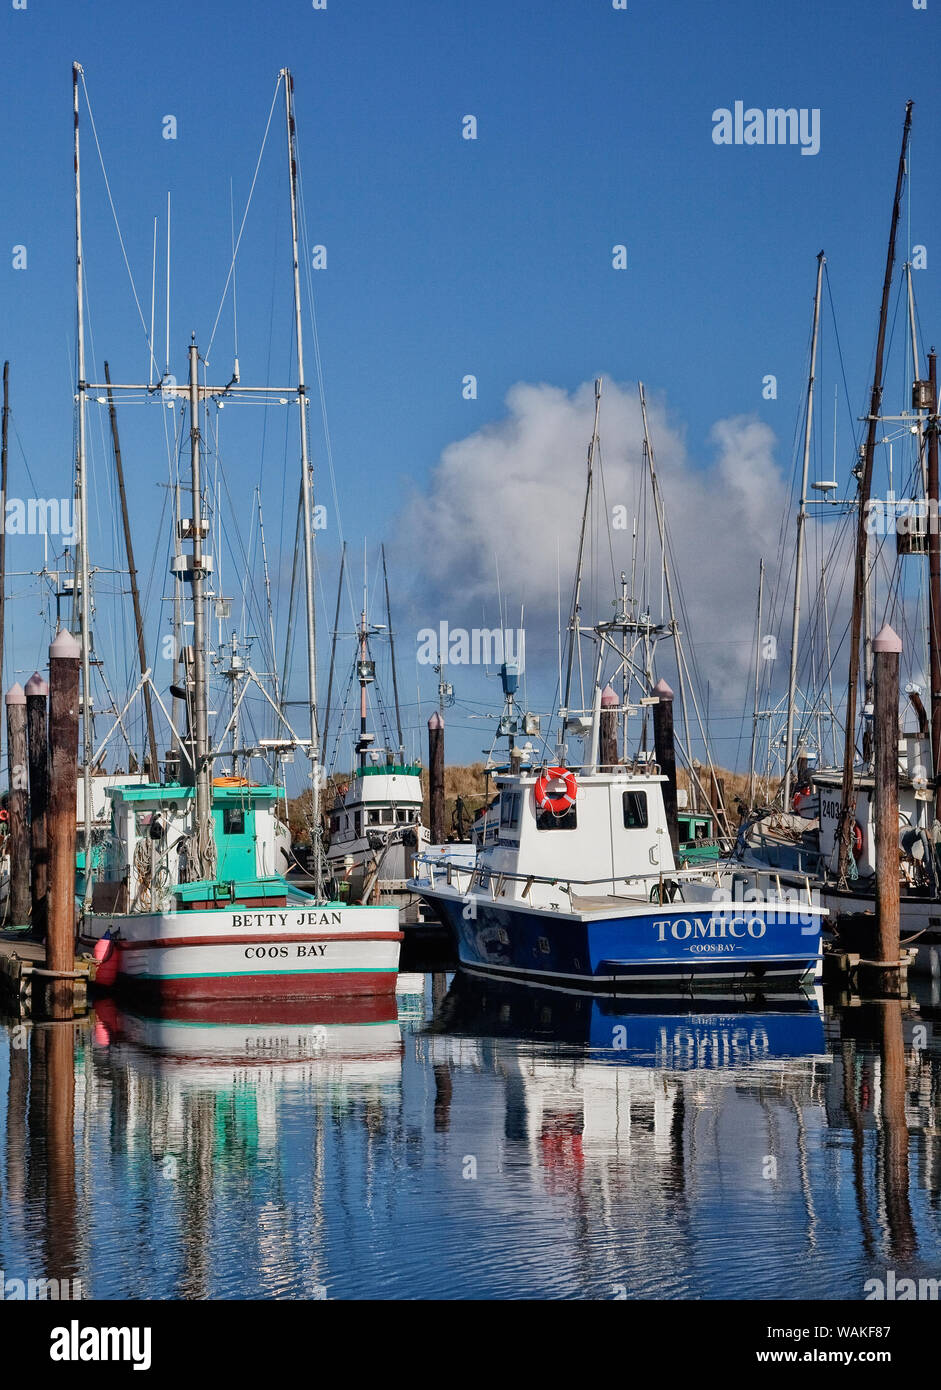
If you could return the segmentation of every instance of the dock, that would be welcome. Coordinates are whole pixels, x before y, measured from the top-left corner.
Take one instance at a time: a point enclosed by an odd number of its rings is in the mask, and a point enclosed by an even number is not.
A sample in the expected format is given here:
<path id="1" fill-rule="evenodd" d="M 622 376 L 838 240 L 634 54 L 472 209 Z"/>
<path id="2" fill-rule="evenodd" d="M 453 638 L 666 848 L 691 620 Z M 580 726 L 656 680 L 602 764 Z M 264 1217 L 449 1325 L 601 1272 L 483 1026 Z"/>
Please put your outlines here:
<path id="1" fill-rule="evenodd" d="M 7 1015 L 30 1017 L 41 1011 L 37 992 L 36 1006 L 34 1010 L 33 986 L 52 978 L 46 971 L 46 953 L 44 945 L 19 933 L 0 933 L 0 1011 Z M 74 1015 L 82 1014 L 87 1010 L 89 984 L 94 981 L 95 963 L 89 956 L 75 959 L 75 968 L 71 976 L 74 980 Z"/>

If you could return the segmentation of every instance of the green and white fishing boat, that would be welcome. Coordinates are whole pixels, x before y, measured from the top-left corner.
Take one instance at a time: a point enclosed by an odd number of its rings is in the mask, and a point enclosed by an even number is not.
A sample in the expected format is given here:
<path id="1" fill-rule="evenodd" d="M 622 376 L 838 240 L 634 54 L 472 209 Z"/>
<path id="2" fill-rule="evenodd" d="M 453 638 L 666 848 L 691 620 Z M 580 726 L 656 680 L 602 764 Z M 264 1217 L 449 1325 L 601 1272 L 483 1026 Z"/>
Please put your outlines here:
<path id="1" fill-rule="evenodd" d="M 312 481 L 309 454 L 298 249 L 297 161 L 292 77 L 286 68 L 278 77 L 283 86 L 289 172 L 298 381 L 295 387 L 270 389 L 271 397 L 292 399 L 298 411 L 300 446 L 300 501 L 306 618 L 309 729 L 299 736 L 279 710 L 286 735 L 279 748 L 307 755 L 311 796 L 312 892 L 301 891 L 285 879 L 287 828 L 278 813 L 281 791 L 276 785 L 252 785 L 245 776 L 213 776 L 221 750 L 208 736 L 207 599 L 213 560 L 204 547 L 210 533 L 203 502 L 201 412 L 208 401 L 261 400 L 268 389 L 239 387 L 237 370 L 225 387 L 200 382 L 200 357 L 195 340 L 189 345 L 187 385 L 167 377 L 156 386 L 161 397 L 188 406 L 190 430 L 190 516 L 178 525 L 179 552 L 171 558 L 171 569 L 188 586 L 192 612 L 192 644 L 185 660 L 187 729 L 173 728 L 179 759 L 165 781 L 110 786 L 110 824 L 85 887 L 80 914 L 80 936 L 95 945 L 100 964 L 98 981 L 142 987 L 164 999 L 272 999 L 393 993 L 397 975 L 401 935 L 394 906 L 350 906 L 329 896 L 320 822 L 321 770 L 315 639 Z M 83 680 L 85 806 L 91 805 L 88 562 L 86 536 L 85 416 L 87 396 L 106 389 L 85 379 L 79 136 L 79 64 L 73 65 L 78 331 L 78 421 L 77 488 L 82 523 L 76 559 Z M 108 390 L 143 390 L 107 383 Z"/>

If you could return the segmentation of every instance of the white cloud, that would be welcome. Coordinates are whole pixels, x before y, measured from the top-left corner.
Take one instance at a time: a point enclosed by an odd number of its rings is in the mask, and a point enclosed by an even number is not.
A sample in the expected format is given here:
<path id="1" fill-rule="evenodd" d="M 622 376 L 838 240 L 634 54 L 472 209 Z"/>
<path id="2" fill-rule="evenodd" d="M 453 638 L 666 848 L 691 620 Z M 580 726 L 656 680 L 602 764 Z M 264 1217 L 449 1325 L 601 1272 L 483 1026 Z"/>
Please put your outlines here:
<path id="1" fill-rule="evenodd" d="M 567 612 L 585 485 L 587 452 L 594 409 L 594 385 L 587 381 L 571 394 L 552 385 L 519 383 L 506 393 L 507 416 L 446 447 L 426 489 L 409 507 L 408 533 L 421 539 L 410 559 L 413 578 L 413 616 L 432 625 L 445 617 L 452 627 L 480 625 L 483 610 L 496 623 L 496 554 L 511 626 L 525 601 L 528 665 L 555 652 L 558 553 L 561 565 L 563 620 Z M 703 675 L 735 699 L 750 667 L 759 556 L 774 559 L 787 497 L 786 484 L 774 459 L 775 434 L 753 416 L 718 420 L 709 435 L 711 458 L 696 461 L 688 455 L 683 432 L 662 398 L 648 389 L 648 419 L 678 572 Z M 631 570 L 631 523 L 637 511 L 643 460 L 643 429 L 636 385 L 604 381 L 600 430 L 604 488 L 596 486 L 591 531 L 592 567 L 598 578 L 584 587 L 583 616 L 586 621 L 610 616 L 616 581 L 611 571 Z M 650 606 L 660 618 L 659 547 L 648 493 L 646 528 L 649 535 Z M 628 530 L 611 529 L 612 508 L 626 507 Z"/>

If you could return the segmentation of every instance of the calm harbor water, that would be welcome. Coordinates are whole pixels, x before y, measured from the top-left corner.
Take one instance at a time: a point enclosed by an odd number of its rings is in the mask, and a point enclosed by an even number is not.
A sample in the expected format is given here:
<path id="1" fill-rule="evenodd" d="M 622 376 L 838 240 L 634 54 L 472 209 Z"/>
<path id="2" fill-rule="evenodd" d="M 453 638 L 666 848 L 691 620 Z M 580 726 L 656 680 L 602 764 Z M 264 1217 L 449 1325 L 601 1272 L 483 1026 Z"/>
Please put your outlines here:
<path id="1" fill-rule="evenodd" d="M 0 1031 L 0 1263 L 9 1299 L 18 1278 L 80 1279 L 85 1298 L 610 1298 L 863 1299 L 867 1279 L 941 1277 L 941 1002 L 929 984 L 916 1001 L 839 1007 L 801 996 L 751 1004 L 729 999 L 603 1001 L 503 987 L 461 976 L 425 975 L 391 1005 L 287 1006 L 210 1018 L 195 1010 L 159 1020 L 107 1004 L 75 1026 L 5 1024 Z"/>

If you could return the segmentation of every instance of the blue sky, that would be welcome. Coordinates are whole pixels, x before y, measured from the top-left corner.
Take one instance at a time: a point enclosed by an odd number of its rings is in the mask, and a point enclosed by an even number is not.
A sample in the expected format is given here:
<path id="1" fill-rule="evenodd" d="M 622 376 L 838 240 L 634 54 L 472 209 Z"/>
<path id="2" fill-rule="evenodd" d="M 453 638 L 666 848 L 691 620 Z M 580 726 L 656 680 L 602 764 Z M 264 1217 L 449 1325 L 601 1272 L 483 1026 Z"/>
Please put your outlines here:
<path id="1" fill-rule="evenodd" d="M 899 262 L 910 243 L 927 246 L 927 267 L 915 277 L 924 332 L 939 320 L 934 251 L 941 127 L 934 74 L 939 11 L 896 0 L 879 3 L 656 3 L 633 0 L 620 12 L 608 0 L 346 3 L 144 7 L 28 2 L 2 11 L 0 356 L 11 359 L 14 421 L 40 494 L 71 492 L 73 289 L 70 62 L 81 60 L 131 266 L 149 318 L 152 225 L 172 196 L 171 370 L 182 377 L 189 331 L 206 347 L 228 270 L 231 178 L 237 219 L 247 194 L 279 68 L 294 70 L 308 239 L 328 247 L 328 269 L 312 274 L 343 532 L 354 544 L 387 542 L 406 688 L 414 693 L 416 632 L 426 624 L 480 622 L 428 561 L 411 521 L 447 447 L 507 422 L 506 394 L 516 383 L 543 383 L 571 394 L 600 372 L 624 384 L 644 379 L 693 476 L 716 462 L 715 422 L 752 416 L 771 430 L 771 456 L 786 476 L 800 407 L 816 253 L 825 247 L 854 417 L 864 410 L 904 102 L 916 100 L 909 194 L 900 231 Z M 243 382 L 283 381 L 292 369 L 282 111 L 278 105 L 238 266 L 239 357 Z M 93 350 L 121 380 L 147 378 L 147 357 L 83 107 L 85 230 Z M 294 526 L 295 458 L 280 419 L 256 418 L 225 428 L 227 484 L 244 519 L 260 479 L 275 578 L 285 579 Z M 151 572 L 167 462 L 157 411 L 127 409 L 121 421 L 141 572 Z M 821 152 L 808 158 L 795 147 L 718 147 L 711 141 L 713 109 L 735 104 L 820 109 Z M 459 693 L 448 757 L 470 760 L 486 740 L 468 713 L 490 707 L 495 686 L 472 669 L 451 674 Z M 4 682 L 28 676 L 48 641 L 28 597 L 9 606 Z M 711 567 L 736 566 L 740 538 L 734 528 L 687 557 L 686 587 L 708 591 Z M 125 618 L 103 619 L 99 647 L 110 645 L 117 693 L 132 683 Z M 492 506 L 520 527 L 543 524 L 538 502 L 510 482 Z M 214 374 L 226 381 L 232 364 L 231 306 L 225 307 L 213 349 Z M 165 627 L 161 543 L 148 605 L 152 647 Z M 766 545 L 759 535 L 742 558 L 741 608 L 750 624 L 755 603 L 751 558 Z M 530 667 L 530 703 L 548 709 L 556 673 Z M 323 535 L 324 591 L 332 607 L 338 525 Z M 37 562 L 35 542 L 9 538 L 8 565 L 26 570 Z M 744 699 L 738 664 L 721 708 L 731 717 Z M 113 527 L 103 503 L 97 553 L 107 565 Z M 91 429 L 102 481 L 109 465 L 96 417 Z M 531 593 L 506 592 L 507 604 L 541 604 L 536 579 Z M 762 400 L 764 374 L 777 375 L 778 399 Z M 627 246 L 627 270 L 612 270 L 612 246 Z M 478 139 L 461 139 L 465 114 L 478 117 Z M 13 246 L 27 246 L 28 269 L 12 270 Z M 323 433 L 314 410 L 315 460 L 323 466 Z M 477 376 L 477 400 L 462 399 L 462 378 Z M 177 139 L 161 138 L 166 114 L 177 117 Z M 17 443 L 11 453 L 11 494 L 21 465 Z M 421 695 L 430 701 L 435 679 L 424 671 Z M 579 478 L 585 447 L 571 461 Z"/>

